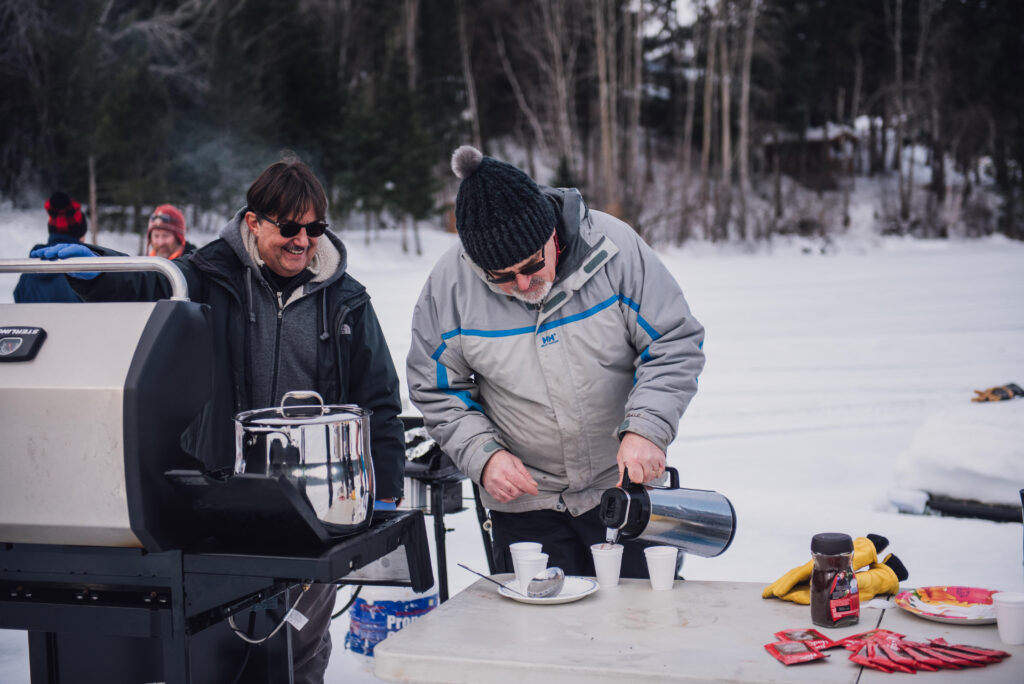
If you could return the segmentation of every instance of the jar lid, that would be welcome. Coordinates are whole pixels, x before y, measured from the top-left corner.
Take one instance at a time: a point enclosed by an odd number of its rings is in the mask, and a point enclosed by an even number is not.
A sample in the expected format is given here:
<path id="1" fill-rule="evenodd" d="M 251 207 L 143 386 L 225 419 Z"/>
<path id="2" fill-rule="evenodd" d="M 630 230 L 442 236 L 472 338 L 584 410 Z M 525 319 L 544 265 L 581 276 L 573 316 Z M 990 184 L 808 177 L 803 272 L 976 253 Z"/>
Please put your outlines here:
<path id="1" fill-rule="evenodd" d="M 813 536 L 811 543 L 811 549 L 812 553 L 826 554 L 832 554 L 849 553 L 853 551 L 853 540 L 849 535 L 842 533 L 820 533 Z"/>

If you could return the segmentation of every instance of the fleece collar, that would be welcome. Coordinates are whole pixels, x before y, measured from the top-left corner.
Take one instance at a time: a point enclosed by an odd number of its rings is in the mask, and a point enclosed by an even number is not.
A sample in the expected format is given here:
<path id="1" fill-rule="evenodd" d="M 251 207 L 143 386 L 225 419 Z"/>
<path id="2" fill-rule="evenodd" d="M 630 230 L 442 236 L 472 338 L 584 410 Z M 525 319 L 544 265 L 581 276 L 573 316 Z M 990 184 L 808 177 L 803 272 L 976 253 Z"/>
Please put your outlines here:
<path id="1" fill-rule="evenodd" d="M 317 249 L 307 269 L 313 273 L 313 278 L 302 286 L 295 289 L 286 304 L 314 291 L 326 287 L 344 275 L 347 265 L 347 253 L 341 240 L 328 230 L 318 241 Z M 245 268 L 247 283 L 253 279 L 264 281 L 261 268 L 265 265 L 259 254 L 255 238 L 243 221 L 245 211 L 243 207 L 222 229 L 220 236 L 228 245 Z"/>

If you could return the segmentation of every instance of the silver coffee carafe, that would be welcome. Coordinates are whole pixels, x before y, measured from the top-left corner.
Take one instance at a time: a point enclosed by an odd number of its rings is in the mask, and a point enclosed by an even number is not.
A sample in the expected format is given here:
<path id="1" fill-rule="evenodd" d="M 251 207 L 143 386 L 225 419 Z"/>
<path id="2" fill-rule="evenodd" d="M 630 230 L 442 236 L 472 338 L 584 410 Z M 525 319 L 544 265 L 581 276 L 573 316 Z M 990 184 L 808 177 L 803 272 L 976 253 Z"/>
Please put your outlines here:
<path id="1" fill-rule="evenodd" d="M 734 536 L 736 523 L 735 511 L 729 499 L 715 491 L 680 488 L 678 470 L 670 467 L 665 469 L 669 476 L 669 486 L 633 483 L 629 480 L 628 471 L 624 473 L 622 485 L 606 490 L 602 496 L 599 511 L 602 522 L 608 529 L 608 541 L 639 539 L 652 544 L 674 546 L 686 552 L 705 557 L 712 557 L 722 554 L 729 546 Z"/>

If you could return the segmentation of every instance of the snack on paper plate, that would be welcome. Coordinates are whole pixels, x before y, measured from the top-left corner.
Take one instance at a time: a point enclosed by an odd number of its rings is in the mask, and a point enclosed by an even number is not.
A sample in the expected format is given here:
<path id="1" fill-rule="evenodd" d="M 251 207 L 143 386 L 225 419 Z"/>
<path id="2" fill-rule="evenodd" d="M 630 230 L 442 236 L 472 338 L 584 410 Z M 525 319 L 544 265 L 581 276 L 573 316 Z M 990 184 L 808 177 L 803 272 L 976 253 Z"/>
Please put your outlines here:
<path id="1" fill-rule="evenodd" d="M 896 595 L 895 602 L 897 606 L 919 617 L 938 622 L 957 624 L 982 625 L 995 623 L 995 611 L 992 601 L 992 596 L 995 592 L 989 589 L 958 586 L 933 586 L 908 590 Z"/>
<path id="2" fill-rule="evenodd" d="M 781 641 L 764 645 L 764 648 L 774 657 L 785 665 L 789 665 L 803 663 L 828 657 L 804 641 Z"/>

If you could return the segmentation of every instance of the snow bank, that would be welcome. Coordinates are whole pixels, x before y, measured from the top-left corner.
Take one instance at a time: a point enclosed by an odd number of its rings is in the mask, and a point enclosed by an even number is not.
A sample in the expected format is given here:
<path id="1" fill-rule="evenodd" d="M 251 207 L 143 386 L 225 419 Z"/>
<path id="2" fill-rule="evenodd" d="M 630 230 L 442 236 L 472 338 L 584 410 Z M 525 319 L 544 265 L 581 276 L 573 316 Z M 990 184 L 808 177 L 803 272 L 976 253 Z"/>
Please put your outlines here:
<path id="1" fill-rule="evenodd" d="M 926 419 L 916 432 L 908 449 L 900 455 L 897 465 L 897 479 L 901 487 L 922 490 L 934 495 L 979 501 L 990 504 L 1019 505 L 1021 501 L 1019 490 L 1024 487 L 1024 400 L 1018 399 L 1004 402 L 970 404 L 938 413 Z"/>

